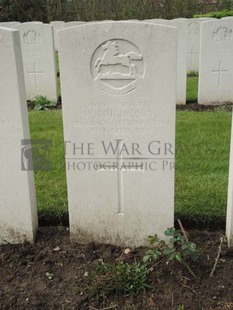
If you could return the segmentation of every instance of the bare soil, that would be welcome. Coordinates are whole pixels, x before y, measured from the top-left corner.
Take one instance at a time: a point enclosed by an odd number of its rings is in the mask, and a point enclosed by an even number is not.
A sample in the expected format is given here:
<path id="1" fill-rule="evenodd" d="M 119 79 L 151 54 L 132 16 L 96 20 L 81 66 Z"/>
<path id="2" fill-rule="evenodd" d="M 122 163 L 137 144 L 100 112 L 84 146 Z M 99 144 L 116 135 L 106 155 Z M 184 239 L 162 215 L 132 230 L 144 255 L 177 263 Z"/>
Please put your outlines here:
<path id="1" fill-rule="evenodd" d="M 220 110 L 223 111 L 232 112 L 232 103 L 221 105 L 201 105 L 197 103 L 188 103 L 185 105 L 177 105 L 176 108 L 178 110 L 192 111 L 201 112 L 212 112 Z"/>
<path id="2" fill-rule="evenodd" d="M 213 112 L 219 110 L 230 112 L 232 112 L 233 105 L 232 103 L 221 105 L 201 105 L 197 103 L 188 103 L 185 105 L 178 105 L 176 106 L 176 110 L 188 111 L 205 112 Z M 53 107 L 49 109 L 56 109 L 61 110 L 62 108 L 62 100 L 61 96 L 58 98 L 57 105 L 55 108 Z M 33 110 L 34 109 L 34 105 L 32 101 L 28 101 L 27 104 L 29 110 Z"/>
<path id="3" fill-rule="evenodd" d="M 190 240 L 196 242 L 201 254 L 199 261 L 191 266 L 197 277 L 193 277 L 178 263 L 158 262 L 148 273 L 148 288 L 139 294 L 103 296 L 99 298 L 95 297 L 88 289 L 89 281 L 88 276 L 98 264 L 107 263 L 116 264 L 122 261 L 130 263 L 141 262 L 146 250 L 142 248 L 132 250 L 128 253 L 125 249 L 109 245 L 91 243 L 86 245 L 70 244 L 68 227 L 41 227 L 38 232 L 37 239 L 34 245 L 29 244 L 19 245 L 0 245 L 0 310 L 12 309 L 38 309 L 44 310 L 51 309 L 85 309 L 94 310 L 98 309 L 137 310 L 147 310 L 188 309 L 192 310 L 205 309 L 233 309 L 233 250 L 229 250 L 226 244 L 223 245 L 219 261 L 213 277 L 209 276 L 214 264 L 223 231 L 213 232 L 190 230 L 188 234 Z"/>

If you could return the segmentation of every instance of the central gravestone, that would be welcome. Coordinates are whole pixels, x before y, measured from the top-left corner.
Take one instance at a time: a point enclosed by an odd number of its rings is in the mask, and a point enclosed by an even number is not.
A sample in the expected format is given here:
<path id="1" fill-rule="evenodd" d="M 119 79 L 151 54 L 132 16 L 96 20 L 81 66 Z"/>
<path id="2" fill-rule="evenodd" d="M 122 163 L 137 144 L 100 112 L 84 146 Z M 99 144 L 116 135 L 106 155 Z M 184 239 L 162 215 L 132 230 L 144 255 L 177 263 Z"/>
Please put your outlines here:
<path id="1" fill-rule="evenodd" d="M 174 225 L 174 154 L 175 132 L 176 74 L 177 63 L 176 58 L 177 32 L 176 28 L 139 22 L 105 22 L 101 23 L 84 25 L 59 31 L 59 49 L 61 80 L 63 101 L 63 112 L 69 204 L 71 240 L 83 243 L 93 241 L 128 246 L 137 246 L 146 245 L 148 235 L 157 233 L 159 237 L 164 238 L 163 230 Z"/>

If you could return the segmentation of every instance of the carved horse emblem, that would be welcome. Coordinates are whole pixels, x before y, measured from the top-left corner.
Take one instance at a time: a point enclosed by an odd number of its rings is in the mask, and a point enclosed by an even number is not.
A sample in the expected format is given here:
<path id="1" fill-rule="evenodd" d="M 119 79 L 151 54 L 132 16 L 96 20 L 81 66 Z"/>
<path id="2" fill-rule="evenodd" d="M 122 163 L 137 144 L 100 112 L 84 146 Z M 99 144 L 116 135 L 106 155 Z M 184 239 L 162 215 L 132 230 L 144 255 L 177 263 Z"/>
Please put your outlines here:
<path id="1" fill-rule="evenodd" d="M 103 57 L 98 57 L 95 63 L 95 67 L 97 68 L 98 75 L 99 73 L 101 77 L 101 69 L 104 65 L 106 67 L 119 65 L 128 69 L 128 74 L 122 73 L 120 71 L 116 71 L 112 72 L 111 70 L 104 74 L 102 75 L 105 76 L 110 76 L 116 74 L 116 75 L 129 76 L 133 76 L 137 73 L 136 66 L 136 65 L 132 63 L 132 60 L 142 60 L 142 55 L 138 54 L 134 52 L 129 52 L 125 54 L 120 54 L 119 51 L 119 46 L 117 42 L 113 41 L 107 41 L 106 43 L 102 45 L 103 50 L 105 51 Z"/>
<path id="2" fill-rule="evenodd" d="M 138 47 L 129 41 L 121 39 L 114 39 L 103 42 L 94 52 L 92 56 L 91 63 L 91 73 L 94 80 L 101 89 L 108 93 L 112 95 L 122 95 L 126 94 L 130 92 L 138 86 L 141 82 L 143 78 L 144 74 L 144 60 L 142 55 Z"/>

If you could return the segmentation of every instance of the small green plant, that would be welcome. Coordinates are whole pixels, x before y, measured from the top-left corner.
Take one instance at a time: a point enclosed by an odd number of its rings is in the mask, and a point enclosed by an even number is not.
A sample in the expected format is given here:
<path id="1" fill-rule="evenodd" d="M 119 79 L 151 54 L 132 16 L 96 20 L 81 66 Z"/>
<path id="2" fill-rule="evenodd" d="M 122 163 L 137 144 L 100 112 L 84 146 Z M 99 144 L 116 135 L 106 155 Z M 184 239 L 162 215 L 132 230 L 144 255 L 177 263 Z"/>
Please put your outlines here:
<path id="1" fill-rule="evenodd" d="M 158 236 L 156 235 L 152 236 L 149 236 L 148 238 L 148 242 L 153 248 L 147 251 L 146 255 L 143 258 L 143 262 L 146 263 L 149 261 L 156 260 L 162 256 L 164 251 L 167 247 L 167 246 L 164 240 L 159 240 Z"/>
<path id="2" fill-rule="evenodd" d="M 199 258 L 199 253 L 194 242 L 186 241 L 184 236 L 178 231 L 173 227 L 167 229 L 164 233 L 167 237 L 171 237 L 168 239 L 168 243 L 166 243 L 162 240 L 158 239 L 157 235 L 148 237 L 148 242 L 153 248 L 149 250 L 145 256 L 144 255 L 143 262 L 145 263 L 149 261 L 158 259 L 160 257 L 165 257 L 169 261 L 177 261 L 181 264 L 195 277 L 196 277 L 194 273 L 188 265 L 187 261 L 192 260 L 190 261 L 195 261 Z"/>
<path id="3" fill-rule="evenodd" d="M 183 305 L 179 305 L 177 310 L 185 310 L 184 306 Z"/>
<path id="4" fill-rule="evenodd" d="M 146 283 L 147 279 L 147 269 L 145 264 L 138 263 L 130 264 L 123 262 L 116 265 L 109 264 L 105 264 L 97 265 L 97 266 L 91 275 L 90 273 L 89 280 L 91 280 L 91 285 L 90 289 L 95 297 L 100 297 L 107 296 L 115 294 L 123 294 L 138 293 L 144 290 L 148 287 Z"/>
<path id="5" fill-rule="evenodd" d="M 48 109 L 56 107 L 56 103 L 54 102 L 52 102 L 45 97 L 40 95 L 41 96 L 36 96 L 34 101 L 33 102 L 34 106 L 34 110 L 40 111 L 44 110 L 48 110 Z"/>
<path id="6" fill-rule="evenodd" d="M 222 11 L 212 12 L 205 14 L 196 14 L 192 17 L 196 18 L 200 18 L 204 17 L 215 18 L 220 19 L 226 17 L 233 16 L 233 11 L 231 10 L 224 10 Z"/>
<path id="7" fill-rule="evenodd" d="M 54 278 L 54 274 L 50 272 L 46 272 L 45 274 L 48 279 L 51 280 Z"/>

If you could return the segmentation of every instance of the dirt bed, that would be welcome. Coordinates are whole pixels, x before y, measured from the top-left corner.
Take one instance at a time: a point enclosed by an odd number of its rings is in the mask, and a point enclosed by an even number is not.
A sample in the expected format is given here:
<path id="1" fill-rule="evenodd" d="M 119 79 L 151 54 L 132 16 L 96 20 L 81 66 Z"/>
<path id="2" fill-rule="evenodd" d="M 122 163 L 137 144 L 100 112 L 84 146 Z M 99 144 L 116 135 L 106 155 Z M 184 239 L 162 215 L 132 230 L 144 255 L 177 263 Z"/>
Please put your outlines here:
<path id="1" fill-rule="evenodd" d="M 217 254 L 222 232 L 189 231 L 188 235 L 191 240 L 196 242 L 201 254 L 199 261 L 191 266 L 197 277 L 193 278 L 179 263 L 159 263 L 151 269 L 148 275 L 148 288 L 140 293 L 127 295 L 93 296 L 92 292 L 87 290 L 90 283 L 88 276 L 97 265 L 105 263 L 118 264 L 121 260 L 128 263 L 141 262 L 146 249 L 127 250 L 114 246 L 90 243 L 86 245 L 69 244 L 69 229 L 62 227 L 43 227 L 39 229 L 36 244 L 12 245 L 0 245 L 0 310 L 11 309 L 39 309 L 43 310 L 50 309 L 87 309 L 91 310 L 102 309 L 115 309 L 119 310 L 130 309 L 134 310 L 171 309 L 189 309 L 193 310 L 204 309 L 233 309 L 233 250 L 229 250 L 226 244 L 223 245 L 219 262 L 213 277 L 209 277 Z"/>

